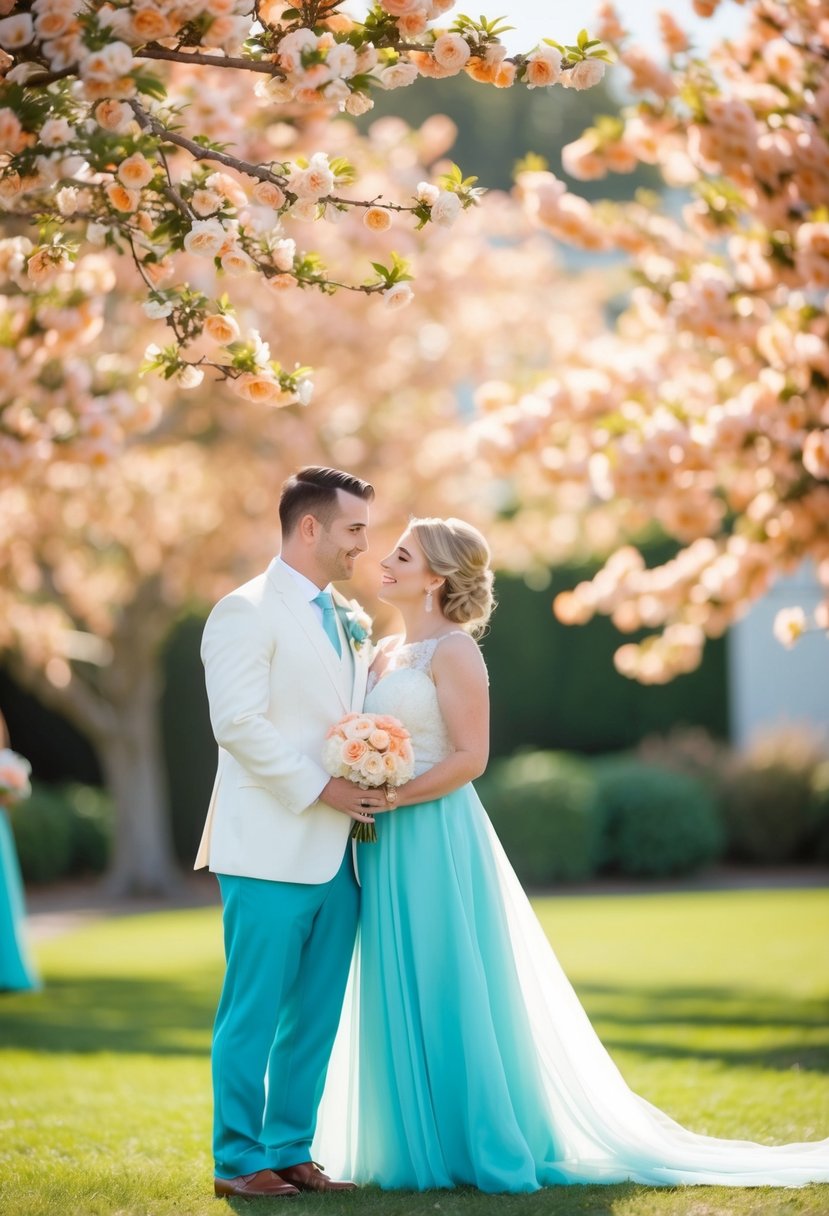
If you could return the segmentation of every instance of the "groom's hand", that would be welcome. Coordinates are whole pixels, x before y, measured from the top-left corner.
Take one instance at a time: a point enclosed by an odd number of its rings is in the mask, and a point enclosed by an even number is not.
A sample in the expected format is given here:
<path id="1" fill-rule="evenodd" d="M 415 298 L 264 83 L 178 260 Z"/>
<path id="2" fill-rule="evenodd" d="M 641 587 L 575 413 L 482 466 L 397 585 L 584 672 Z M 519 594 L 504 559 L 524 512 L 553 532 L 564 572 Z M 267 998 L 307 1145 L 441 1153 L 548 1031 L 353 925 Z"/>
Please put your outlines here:
<path id="1" fill-rule="evenodd" d="M 320 799 L 328 805 L 358 822 L 367 823 L 373 822 L 373 817 L 377 812 L 387 810 L 388 806 L 382 790 L 364 790 L 344 778 L 332 777 L 321 792 Z"/>

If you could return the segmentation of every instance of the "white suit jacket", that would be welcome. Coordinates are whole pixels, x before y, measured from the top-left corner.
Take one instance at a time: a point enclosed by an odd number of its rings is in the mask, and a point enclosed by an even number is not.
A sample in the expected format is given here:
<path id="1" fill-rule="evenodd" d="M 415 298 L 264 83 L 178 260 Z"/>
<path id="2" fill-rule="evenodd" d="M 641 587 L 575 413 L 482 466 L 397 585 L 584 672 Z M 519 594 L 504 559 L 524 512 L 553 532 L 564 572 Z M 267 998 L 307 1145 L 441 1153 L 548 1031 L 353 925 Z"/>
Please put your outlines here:
<path id="1" fill-rule="evenodd" d="M 213 731 L 219 746 L 218 770 L 194 869 L 208 865 L 213 872 L 271 880 L 315 884 L 330 881 L 341 866 L 352 822 L 350 818 L 317 800 L 329 778 L 320 761 L 327 729 L 348 712 L 362 710 L 371 650 L 368 641 L 340 659 L 291 573 L 275 560 L 266 572 L 229 594 L 216 605 L 206 622 L 201 649 Z M 335 602 L 342 606 L 347 602 L 335 592 Z"/>

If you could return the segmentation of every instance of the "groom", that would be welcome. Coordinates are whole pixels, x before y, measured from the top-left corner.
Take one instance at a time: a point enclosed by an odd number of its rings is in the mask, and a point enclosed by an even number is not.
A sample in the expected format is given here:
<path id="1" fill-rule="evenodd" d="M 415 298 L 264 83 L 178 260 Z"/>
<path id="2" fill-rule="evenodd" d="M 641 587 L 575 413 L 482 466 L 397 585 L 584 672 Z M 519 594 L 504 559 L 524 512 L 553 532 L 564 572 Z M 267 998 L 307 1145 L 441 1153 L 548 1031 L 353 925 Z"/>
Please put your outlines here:
<path id="1" fill-rule="evenodd" d="M 382 795 L 328 775 L 319 761 L 327 729 L 348 712 L 362 710 L 369 658 L 364 632 L 356 624 L 349 604 L 329 588 L 332 581 L 351 579 L 355 560 L 367 547 L 368 506 L 375 494 L 371 485 L 339 470 L 314 467 L 302 469 L 284 483 L 279 506 L 283 550 L 264 573 L 223 598 L 209 615 L 202 646 L 211 721 L 219 747 L 218 771 L 196 864 L 216 872 L 222 895 L 226 973 L 214 1028 L 213 1055 L 215 1193 L 220 1196 L 293 1196 L 302 1191 L 349 1190 L 353 1184 L 332 1181 L 310 1159 L 317 1109 L 342 1005 L 357 924 L 358 894 L 348 842 L 353 820 L 365 822 L 386 805 Z"/>

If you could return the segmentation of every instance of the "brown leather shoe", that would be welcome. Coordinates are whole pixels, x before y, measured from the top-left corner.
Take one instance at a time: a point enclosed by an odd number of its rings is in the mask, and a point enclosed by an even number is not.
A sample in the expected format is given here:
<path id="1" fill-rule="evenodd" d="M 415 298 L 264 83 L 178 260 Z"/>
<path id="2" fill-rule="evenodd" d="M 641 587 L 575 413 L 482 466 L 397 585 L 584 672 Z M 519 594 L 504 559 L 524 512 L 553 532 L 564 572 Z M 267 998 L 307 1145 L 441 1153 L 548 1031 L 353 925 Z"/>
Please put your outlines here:
<path id="1" fill-rule="evenodd" d="M 268 1197 L 287 1197 L 299 1195 L 299 1189 L 285 1180 L 281 1175 L 270 1169 L 263 1169 L 250 1174 L 238 1176 L 231 1179 L 214 1178 L 214 1192 L 217 1197 L 236 1197 L 245 1198 Z"/>
<path id="2" fill-rule="evenodd" d="M 358 1189 L 355 1184 L 351 1182 L 335 1181 L 329 1178 L 317 1164 L 309 1161 L 289 1167 L 280 1167 L 280 1175 L 285 1181 L 289 1182 L 300 1191 L 324 1192 L 335 1191 L 347 1191 Z"/>

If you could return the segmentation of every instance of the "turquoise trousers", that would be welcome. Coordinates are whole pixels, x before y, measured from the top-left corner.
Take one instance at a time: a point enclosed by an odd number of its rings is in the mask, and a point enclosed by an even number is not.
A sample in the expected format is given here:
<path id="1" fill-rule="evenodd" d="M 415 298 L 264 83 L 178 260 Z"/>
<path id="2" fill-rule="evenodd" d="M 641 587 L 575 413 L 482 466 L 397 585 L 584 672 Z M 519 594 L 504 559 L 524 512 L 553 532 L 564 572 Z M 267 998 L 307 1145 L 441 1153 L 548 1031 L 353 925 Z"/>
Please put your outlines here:
<path id="1" fill-rule="evenodd" d="M 339 1021 L 357 925 L 359 893 L 348 848 L 338 874 L 328 883 L 310 885 L 217 874 L 222 897 L 226 971 L 214 1028 L 212 1062 L 214 1101 L 214 1154 L 216 1175 L 225 1179 L 267 1168 L 277 1169 L 307 1161 L 330 1054 Z"/>

